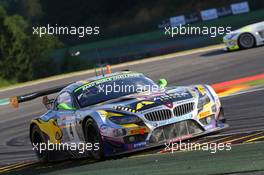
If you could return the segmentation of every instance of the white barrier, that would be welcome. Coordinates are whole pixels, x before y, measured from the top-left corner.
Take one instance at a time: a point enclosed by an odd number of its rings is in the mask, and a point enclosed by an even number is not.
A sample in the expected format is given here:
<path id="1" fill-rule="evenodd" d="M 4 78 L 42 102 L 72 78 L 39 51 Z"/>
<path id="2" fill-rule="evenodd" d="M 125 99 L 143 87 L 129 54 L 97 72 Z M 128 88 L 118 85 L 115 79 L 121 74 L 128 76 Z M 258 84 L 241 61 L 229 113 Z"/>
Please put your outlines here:
<path id="1" fill-rule="evenodd" d="M 219 18 L 218 17 L 218 16 L 216 8 L 212 8 L 214 9 L 209 9 L 201 11 L 200 14 L 201 12 L 201 17 L 203 21 L 211 20 Z"/>
<path id="2" fill-rule="evenodd" d="M 249 6 L 247 1 L 244 2 L 231 4 L 232 13 L 235 14 L 237 14 L 246 13 L 250 11 Z"/>
<path id="3" fill-rule="evenodd" d="M 179 15 L 181 16 L 171 17 L 170 20 L 170 24 L 173 28 L 174 27 L 181 25 L 185 25 L 186 24 L 185 17 L 184 15 Z"/>

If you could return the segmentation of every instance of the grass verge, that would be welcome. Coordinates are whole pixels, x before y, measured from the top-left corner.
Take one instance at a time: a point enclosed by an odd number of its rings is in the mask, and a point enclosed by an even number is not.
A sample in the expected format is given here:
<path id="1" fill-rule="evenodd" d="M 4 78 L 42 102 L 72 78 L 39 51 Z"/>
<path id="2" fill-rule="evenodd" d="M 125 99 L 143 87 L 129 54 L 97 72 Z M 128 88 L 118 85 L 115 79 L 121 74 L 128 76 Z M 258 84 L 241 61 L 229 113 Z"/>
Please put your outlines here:
<path id="1" fill-rule="evenodd" d="M 214 154 L 209 151 L 197 151 L 181 152 L 155 155 L 151 155 L 139 157 L 126 158 L 115 160 L 110 160 L 86 165 L 80 166 L 74 168 L 64 169 L 47 173 L 49 175 L 57 174 L 72 175 L 84 175 L 88 173 L 96 175 L 106 174 L 111 175 L 119 174 L 128 175 L 135 175 L 139 174 L 143 175 L 152 174 L 152 175 L 189 174 L 203 175 L 208 174 L 218 174 L 236 172 L 264 171 L 264 141 L 259 143 L 238 145 L 239 146 L 232 146 L 231 151 L 219 151 Z"/>
<path id="2" fill-rule="evenodd" d="M 11 86 L 17 84 L 17 82 L 16 81 L 12 81 L 11 79 L 11 81 L 5 80 L 4 79 L 0 77 L 0 89 L 4 87 L 6 87 Z"/>

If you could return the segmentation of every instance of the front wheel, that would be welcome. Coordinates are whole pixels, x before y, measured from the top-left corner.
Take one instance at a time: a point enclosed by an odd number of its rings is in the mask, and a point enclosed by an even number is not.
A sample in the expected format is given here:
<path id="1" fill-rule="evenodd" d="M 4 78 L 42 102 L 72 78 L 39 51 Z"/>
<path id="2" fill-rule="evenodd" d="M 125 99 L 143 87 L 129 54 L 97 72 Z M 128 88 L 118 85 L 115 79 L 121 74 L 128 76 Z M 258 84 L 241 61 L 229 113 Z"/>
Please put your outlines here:
<path id="1" fill-rule="evenodd" d="M 96 123 L 92 118 L 88 118 L 86 121 L 84 130 L 85 132 L 85 139 L 86 143 L 91 143 L 93 146 L 93 148 L 90 153 L 91 153 L 92 158 L 96 160 L 103 160 L 104 158 L 103 143 L 99 128 L 98 127 Z M 95 144 L 96 145 L 98 146 L 96 147 L 100 149 L 97 149 L 95 148 Z"/>
<path id="2" fill-rule="evenodd" d="M 243 33 L 238 39 L 238 44 L 240 48 L 245 49 L 251 48 L 255 46 L 255 39 L 253 35 L 249 33 Z"/>

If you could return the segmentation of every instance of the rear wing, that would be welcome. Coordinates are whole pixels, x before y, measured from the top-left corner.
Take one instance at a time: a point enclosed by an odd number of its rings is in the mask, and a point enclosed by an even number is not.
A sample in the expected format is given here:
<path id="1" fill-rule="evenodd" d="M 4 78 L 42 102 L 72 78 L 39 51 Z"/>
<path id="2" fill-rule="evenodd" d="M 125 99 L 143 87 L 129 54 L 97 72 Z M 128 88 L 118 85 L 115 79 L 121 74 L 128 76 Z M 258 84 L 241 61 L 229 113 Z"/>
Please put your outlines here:
<path id="1" fill-rule="evenodd" d="M 10 105 L 15 108 L 18 108 L 20 103 L 21 103 L 33 100 L 40 97 L 43 97 L 43 103 L 46 107 L 51 104 L 53 100 L 49 100 L 47 97 L 47 95 L 48 95 L 60 92 L 62 89 L 71 84 L 71 83 L 51 88 L 30 93 L 25 94 L 23 95 L 15 96 L 8 98 L 0 99 L 0 106 L 9 105 Z M 101 72 L 102 75 L 107 74 L 112 74 L 110 65 L 100 65 L 101 70 L 99 71 L 98 71 L 95 66 L 95 73 L 97 77 Z M 105 70 L 104 68 L 103 66 L 105 66 Z"/>
<path id="2" fill-rule="evenodd" d="M 33 100 L 39 97 L 45 96 L 56 93 L 60 91 L 65 87 L 69 85 L 70 84 L 66 84 L 66 85 L 59 86 L 43 90 L 37 91 L 35 92 L 22 95 L 10 97 L 11 98 L 0 99 L 0 106 L 7 105 L 11 104 L 10 105 L 16 108 L 19 107 L 19 103 L 21 103 Z"/>

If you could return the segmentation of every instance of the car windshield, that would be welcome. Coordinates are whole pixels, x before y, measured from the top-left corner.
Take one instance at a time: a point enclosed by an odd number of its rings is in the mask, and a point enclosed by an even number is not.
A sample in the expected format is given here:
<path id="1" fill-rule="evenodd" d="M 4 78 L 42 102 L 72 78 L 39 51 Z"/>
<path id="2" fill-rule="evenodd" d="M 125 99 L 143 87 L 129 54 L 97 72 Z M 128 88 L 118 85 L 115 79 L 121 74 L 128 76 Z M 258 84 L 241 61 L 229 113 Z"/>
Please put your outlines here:
<path id="1" fill-rule="evenodd" d="M 80 107 L 84 107 L 97 104 L 106 101 L 124 96 L 145 91 L 152 91 L 153 89 L 157 89 L 159 88 L 157 84 L 155 83 L 150 79 L 146 77 L 142 74 L 136 73 L 128 73 L 130 74 L 125 74 L 117 75 L 110 77 L 103 78 L 83 85 L 80 87 L 74 90 L 74 95 L 79 103 Z"/>

